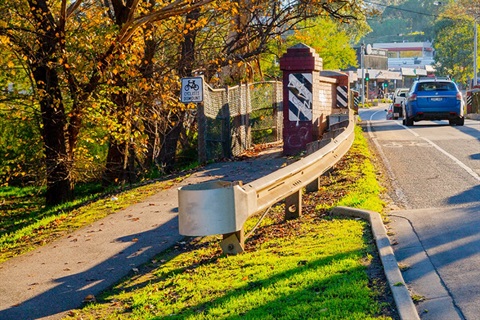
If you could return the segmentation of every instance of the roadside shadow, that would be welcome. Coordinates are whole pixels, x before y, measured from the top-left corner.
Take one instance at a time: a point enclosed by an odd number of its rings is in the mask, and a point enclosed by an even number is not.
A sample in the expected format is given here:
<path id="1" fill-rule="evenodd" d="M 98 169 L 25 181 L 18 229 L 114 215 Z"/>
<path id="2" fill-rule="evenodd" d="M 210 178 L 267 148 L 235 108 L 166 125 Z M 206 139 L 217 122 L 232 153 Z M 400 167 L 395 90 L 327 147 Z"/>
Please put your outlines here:
<path id="1" fill-rule="evenodd" d="M 414 236 L 419 241 L 419 245 L 415 245 L 415 241 L 410 239 L 404 239 L 395 245 L 395 254 L 400 262 L 413 258 L 414 264 L 407 263 L 408 267 L 403 273 L 406 281 L 410 282 L 428 278 L 432 270 L 423 266 L 430 263 L 435 270 L 441 270 L 446 273 L 449 268 L 455 268 L 456 272 L 461 272 L 464 278 L 472 277 L 471 281 L 464 285 L 464 289 L 468 290 L 467 286 L 471 286 L 471 292 L 478 292 L 474 287 L 478 287 L 477 277 L 479 269 L 471 266 L 468 259 L 476 256 L 480 250 L 479 228 L 480 224 L 480 203 L 477 198 L 476 204 L 469 207 L 457 207 L 449 209 L 441 209 L 442 216 L 438 223 L 423 214 L 424 209 L 419 209 L 417 215 L 405 214 L 398 217 L 408 220 L 413 230 Z M 416 259 L 426 253 L 424 259 Z M 478 196 L 480 190 L 478 186 L 476 192 Z"/>
<path id="2" fill-rule="evenodd" d="M 55 283 L 53 287 L 19 304 L 0 311 L 0 319 L 15 319 L 30 320 L 59 315 L 69 310 L 81 307 L 86 297 L 95 296 L 112 286 L 126 276 L 134 274 L 137 267 L 149 262 L 155 256 L 163 252 L 185 238 L 178 234 L 178 218 L 175 217 L 154 229 L 137 234 L 133 234 L 116 239 L 117 242 L 130 243 L 130 245 L 97 265 L 82 272 L 76 273 L 63 277 L 51 279 L 51 283 Z"/>
<path id="3" fill-rule="evenodd" d="M 463 192 L 453 196 L 449 197 L 447 201 L 448 204 L 469 204 L 480 203 L 480 185 L 477 185 Z"/>
<path id="4" fill-rule="evenodd" d="M 476 153 L 478 154 L 474 154 L 470 155 L 470 158 L 473 160 L 480 160 L 480 153 Z"/>
<path id="5" fill-rule="evenodd" d="M 214 177 L 214 180 L 220 180 L 232 182 L 237 181 L 243 181 L 244 184 L 254 181 L 280 169 L 287 164 L 288 159 L 277 153 L 270 158 L 264 159 L 255 159 L 231 162 L 221 162 L 207 165 L 198 176 L 201 177 Z M 229 170 L 224 170 L 226 166 Z"/>
<path id="6" fill-rule="evenodd" d="M 475 138 L 480 141 L 480 121 L 477 121 L 479 125 L 478 124 L 479 129 L 473 128 L 475 127 L 461 126 L 455 126 L 452 128 L 455 128 L 463 133 L 471 136 L 474 138 Z"/>

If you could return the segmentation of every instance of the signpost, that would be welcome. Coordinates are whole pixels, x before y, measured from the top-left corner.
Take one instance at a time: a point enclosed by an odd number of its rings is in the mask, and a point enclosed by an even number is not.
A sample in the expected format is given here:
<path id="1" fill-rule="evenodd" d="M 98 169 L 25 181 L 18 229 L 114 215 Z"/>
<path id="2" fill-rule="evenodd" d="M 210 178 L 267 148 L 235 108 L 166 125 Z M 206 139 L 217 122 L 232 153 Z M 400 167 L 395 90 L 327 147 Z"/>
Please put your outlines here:
<path id="1" fill-rule="evenodd" d="M 191 103 L 195 103 L 197 111 L 198 137 L 198 159 L 200 163 L 205 163 L 207 158 L 206 151 L 205 140 L 200 137 L 205 137 L 206 123 L 204 112 L 204 106 L 203 102 L 204 98 L 204 86 L 203 77 L 188 77 L 181 79 L 181 84 L 180 101 L 186 104 Z"/>
<path id="2" fill-rule="evenodd" d="M 181 96 L 180 101 L 183 103 L 199 103 L 203 102 L 203 77 L 191 77 L 187 78 L 181 78 Z"/>

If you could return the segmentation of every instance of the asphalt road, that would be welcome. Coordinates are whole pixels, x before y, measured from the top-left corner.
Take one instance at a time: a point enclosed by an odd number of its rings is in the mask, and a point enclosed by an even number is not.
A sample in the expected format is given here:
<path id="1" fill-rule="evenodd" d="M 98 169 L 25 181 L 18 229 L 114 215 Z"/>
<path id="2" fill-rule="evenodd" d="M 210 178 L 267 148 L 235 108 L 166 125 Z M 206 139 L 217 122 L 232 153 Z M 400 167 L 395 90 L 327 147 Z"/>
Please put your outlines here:
<path id="1" fill-rule="evenodd" d="M 417 310 L 422 319 L 480 319 L 480 199 L 480 121 L 466 119 L 465 126 L 449 126 L 447 121 L 418 122 L 412 127 L 403 126 L 401 120 L 385 120 L 384 105 L 377 108 L 360 111 L 360 117 L 367 124 L 369 136 L 374 143 L 382 159 L 392 187 L 390 194 L 398 209 L 390 212 L 391 239 L 397 259 L 404 269 L 403 276 L 414 298 L 421 300 L 417 305 Z"/>

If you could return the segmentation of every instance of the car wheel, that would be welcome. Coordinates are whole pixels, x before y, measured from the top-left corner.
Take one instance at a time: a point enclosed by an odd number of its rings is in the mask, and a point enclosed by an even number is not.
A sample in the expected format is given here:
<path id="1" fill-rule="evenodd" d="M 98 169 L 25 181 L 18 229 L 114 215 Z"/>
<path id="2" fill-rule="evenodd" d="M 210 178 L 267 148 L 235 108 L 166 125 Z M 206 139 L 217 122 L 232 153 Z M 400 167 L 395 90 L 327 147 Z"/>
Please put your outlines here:
<path id="1" fill-rule="evenodd" d="M 410 118 L 406 117 L 405 122 L 406 126 L 413 126 L 414 124 L 414 122 L 412 118 Z"/>
<path id="2" fill-rule="evenodd" d="M 456 124 L 456 120 L 449 120 L 449 125 L 452 126 Z"/>
<path id="3" fill-rule="evenodd" d="M 456 122 L 456 125 L 461 126 L 465 125 L 464 124 L 464 118 L 458 118 Z"/>

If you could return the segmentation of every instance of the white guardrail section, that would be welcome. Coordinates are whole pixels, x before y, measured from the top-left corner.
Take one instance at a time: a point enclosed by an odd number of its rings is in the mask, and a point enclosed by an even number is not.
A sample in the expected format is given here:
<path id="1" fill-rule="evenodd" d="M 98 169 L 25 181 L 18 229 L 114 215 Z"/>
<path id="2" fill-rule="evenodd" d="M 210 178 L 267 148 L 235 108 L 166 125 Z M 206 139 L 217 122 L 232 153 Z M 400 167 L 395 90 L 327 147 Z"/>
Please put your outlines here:
<path id="1" fill-rule="evenodd" d="M 179 233 L 188 236 L 203 236 L 221 234 L 226 235 L 241 231 L 246 220 L 252 215 L 266 210 L 278 202 L 296 193 L 301 193 L 301 189 L 312 183 L 337 163 L 349 151 L 354 139 L 354 133 L 355 119 L 350 109 L 348 124 L 344 131 L 317 151 L 291 164 L 261 178 L 244 185 L 238 182 L 215 181 L 179 187 Z M 244 241 L 239 238 L 240 244 Z"/>

